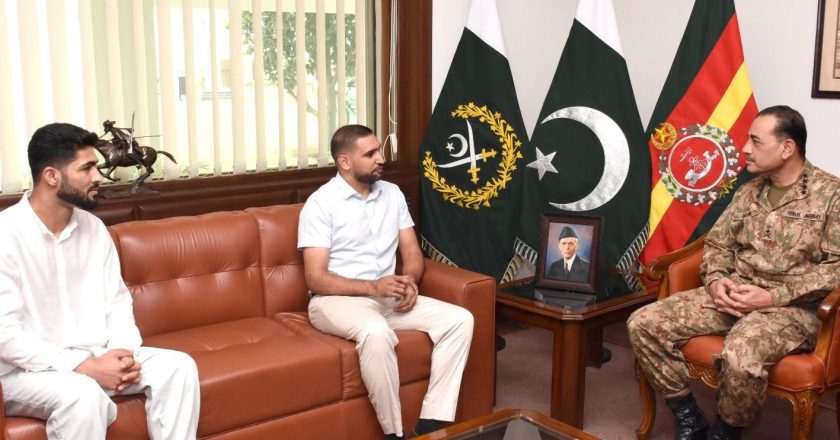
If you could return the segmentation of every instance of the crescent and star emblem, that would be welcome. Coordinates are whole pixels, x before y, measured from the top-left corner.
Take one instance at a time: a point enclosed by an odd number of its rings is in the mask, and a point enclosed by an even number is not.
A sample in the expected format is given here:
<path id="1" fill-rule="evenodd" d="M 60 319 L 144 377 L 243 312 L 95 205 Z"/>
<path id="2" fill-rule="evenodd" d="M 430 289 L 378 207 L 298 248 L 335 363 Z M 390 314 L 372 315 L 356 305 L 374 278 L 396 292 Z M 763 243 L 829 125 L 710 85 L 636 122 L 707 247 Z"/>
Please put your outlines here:
<path id="1" fill-rule="evenodd" d="M 459 157 L 463 156 L 467 149 L 469 144 L 463 135 L 457 133 L 452 135 L 448 137 L 450 139 L 454 138 L 460 141 L 461 148 L 458 153 L 452 154 L 452 150 L 454 149 L 452 142 L 448 142 L 446 147 L 447 149 L 453 157 Z"/>
<path id="2" fill-rule="evenodd" d="M 595 209 L 607 203 L 617 194 L 623 185 L 629 172 L 630 160 L 630 153 L 628 143 L 622 130 L 614 120 L 604 113 L 593 108 L 580 106 L 572 106 L 555 111 L 544 118 L 541 124 L 558 119 L 571 119 L 584 125 L 594 133 L 603 149 L 605 158 L 604 169 L 599 182 L 589 194 L 579 200 L 569 203 L 549 203 L 559 209 L 569 211 L 587 211 Z M 551 163 L 556 151 L 546 155 L 536 148 L 537 159 L 526 166 L 537 169 L 540 181 L 546 171 L 557 172 Z"/>
<path id="3" fill-rule="evenodd" d="M 536 160 L 526 165 L 527 167 L 536 169 L 538 173 L 538 180 L 541 180 L 546 172 L 558 173 L 553 164 L 551 163 L 557 151 L 552 152 L 548 155 L 544 155 L 538 147 L 535 147 L 536 156 Z"/>
<path id="4" fill-rule="evenodd" d="M 471 180 L 474 184 L 479 182 L 478 173 L 480 169 L 477 165 L 477 158 L 486 162 L 488 158 L 495 157 L 497 153 L 495 149 L 486 150 L 482 148 L 480 153 L 476 154 L 473 131 L 468 119 L 466 122 L 467 127 L 468 139 L 458 133 L 450 135 L 448 139 L 456 139 L 461 143 L 460 150 L 456 153 L 452 153 L 454 147 L 450 141 L 446 147 L 452 157 L 460 159 L 444 164 L 437 165 L 440 168 L 451 168 L 469 163 L 470 167 L 466 170 L 471 176 Z M 469 156 L 463 157 L 467 151 L 469 149 Z"/>
<path id="5" fill-rule="evenodd" d="M 487 106 L 470 102 L 465 104 L 459 104 L 451 111 L 451 117 L 464 119 L 466 124 L 466 135 L 457 131 L 446 138 L 444 148 L 430 148 L 425 151 L 422 162 L 423 176 L 435 191 L 439 192 L 443 200 L 461 208 L 477 210 L 490 207 L 493 200 L 501 196 L 508 189 L 518 162 L 523 158 L 521 150 L 522 143 L 515 129 L 506 121 L 501 113 Z M 448 169 L 461 173 L 454 168 L 468 164 L 466 172 L 475 188 L 462 189 L 458 186 L 460 178 L 447 181 L 447 176 L 441 175 L 441 171 Z M 478 152 L 472 124 L 476 120 L 482 123 L 478 127 L 488 131 L 478 131 L 478 142 L 490 144 Z M 443 151 L 452 160 L 439 166 L 432 155 L 433 150 Z M 486 171 L 479 176 L 479 160 L 494 173 Z M 489 158 L 498 158 L 490 163 Z"/>

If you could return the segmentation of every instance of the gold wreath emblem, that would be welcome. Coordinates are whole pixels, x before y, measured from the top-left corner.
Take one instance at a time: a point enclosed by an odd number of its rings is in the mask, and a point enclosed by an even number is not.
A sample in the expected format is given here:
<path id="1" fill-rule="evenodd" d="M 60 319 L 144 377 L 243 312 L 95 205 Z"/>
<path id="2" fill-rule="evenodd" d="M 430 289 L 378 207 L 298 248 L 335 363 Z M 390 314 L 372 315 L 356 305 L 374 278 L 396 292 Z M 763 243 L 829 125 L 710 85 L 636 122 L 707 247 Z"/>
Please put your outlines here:
<path id="1" fill-rule="evenodd" d="M 451 115 L 465 119 L 476 118 L 481 122 L 488 124 L 492 132 L 497 135 L 502 147 L 502 157 L 497 169 L 497 176 L 490 179 L 479 189 L 472 191 L 464 191 L 456 186 L 447 183 L 445 177 L 441 177 L 437 169 L 437 165 L 427 150 L 423 161 L 424 175 L 432 184 L 432 188 L 441 193 L 443 199 L 460 207 L 465 207 L 477 210 L 483 207 L 491 207 L 490 201 L 494 198 L 499 196 L 500 190 L 503 190 L 511 179 L 512 172 L 516 169 L 516 160 L 522 159 L 521 148 L 522 144 L 514 130 L 502 117 L 500 113 L 489 110 L 486 105 L 478 106 L 472 102 L 466 105 L 458 105 Z"/>
<path id="2" fill-rule="evenodd" d="M 655 129 L 650 138 L 650 143 L 656 148 L 663 151 L 671 148 L 675 143 L 677 135 L 675 127 L 671 124 L 667 122 L 663 122 L 660 127 Z"/>

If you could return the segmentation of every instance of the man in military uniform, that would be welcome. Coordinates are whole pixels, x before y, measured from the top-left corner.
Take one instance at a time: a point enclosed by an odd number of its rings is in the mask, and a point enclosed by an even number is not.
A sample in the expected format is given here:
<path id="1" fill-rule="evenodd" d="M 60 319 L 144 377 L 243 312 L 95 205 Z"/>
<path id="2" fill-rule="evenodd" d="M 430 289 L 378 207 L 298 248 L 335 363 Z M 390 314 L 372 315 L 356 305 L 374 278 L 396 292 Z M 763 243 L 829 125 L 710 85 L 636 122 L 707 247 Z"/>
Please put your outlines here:
<path id="1" fill-rule="evenodd" d="M 561 230 L 558 240 L 558 248 L 561 254 L 561 258 L 551 264 L 547 278 L 561 280 L 566 280 L 580 282 L 587 282 L 589 275 L 590 263 L 577 255 L 578 241 L 578 237 L 574 230 L 569 226 L 564 226 Z"/>
<path id="2" fill-rule="evenodd" d="M 766 392 L 768 368 L 787 354 L 813 350 L 818 328 L 816 309 L 823 298 L 840 283 L 840 180 L 805 160 L 806 127 L 801 115 L 790 107 L 776 106 L 761 111 L 753 122 L 744 150 L 747 170 L 759 175 L 737 191 L 730 204 L 707 235 L 701 272 L 704 287 L 681 292 L 636 311 L 628 320 L 630 340 L 640 365 L 653 387 L 665 397 L 667 406 L 676 413 L 676 439 L 721 439 L 738 439 L 743 427 L 753 422 L 761 410 Z M 726 335 L 723 351 L 713 359 L 719 372 L 718 417 L 710 429 L 688 388 L 688 374 L 679 348 L 691 337 L 707 334 Z"/>

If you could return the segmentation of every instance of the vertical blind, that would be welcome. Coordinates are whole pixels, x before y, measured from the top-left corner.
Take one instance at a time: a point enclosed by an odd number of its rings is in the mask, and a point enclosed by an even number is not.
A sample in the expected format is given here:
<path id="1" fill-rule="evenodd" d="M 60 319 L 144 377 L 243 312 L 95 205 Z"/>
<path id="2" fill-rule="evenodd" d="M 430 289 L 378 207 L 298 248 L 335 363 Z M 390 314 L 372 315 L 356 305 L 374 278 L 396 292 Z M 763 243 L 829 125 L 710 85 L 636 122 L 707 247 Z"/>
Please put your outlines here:
<path id="1" fill-rule="evenodd" d="M 0 117 L 0 180 L 2 193 L 18 192 L 32 185 L 26 158 L 26 145 L 34 130 L 50 122 L 70 122 L 101 134 L 104 120 L 114 120 L 118 127 L 132 128 L 139 142 L 174 154 L 177 164 L 159 156 L 154 177 L 166 179 L 330 165 L 329 136 L 340 125 L 351 123 L 371 124 L 372 80 L 367 66 L 373 63 L 373 32 L 369 25 L 372 0 L 0 0 L 0 54 Z M 133 178 L 133 170 L 124 171 L 119 176 Z"/>

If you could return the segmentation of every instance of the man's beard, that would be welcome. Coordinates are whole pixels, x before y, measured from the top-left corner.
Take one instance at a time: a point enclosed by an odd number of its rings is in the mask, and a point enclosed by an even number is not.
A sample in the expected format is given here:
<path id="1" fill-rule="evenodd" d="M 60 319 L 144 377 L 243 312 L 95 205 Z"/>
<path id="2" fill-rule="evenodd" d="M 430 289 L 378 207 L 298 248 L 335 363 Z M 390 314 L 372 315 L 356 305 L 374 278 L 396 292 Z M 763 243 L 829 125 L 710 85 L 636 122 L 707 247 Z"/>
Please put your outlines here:
<path id="1" fill-rule="evenodd" d="M 88 198 L 86 193 L 68 185 L 66 178 L 62 178 L 62 182 L 57 194 L 58 198 L 68 203 L 85 210 L 90 210 L 95 208 L 98 204 L 98 194 L 93 198 Z M 90 188 L 98 188 L 98 185 L 94 185 Z"/>
<path id="2" fill-rule="evenodd" d="M 372 184 L 380 180 L 381 180 L 382 176 L 371 173 L 366 174 L 356 173 L 354 176 L 357 181 L 368 184 Z"/>

